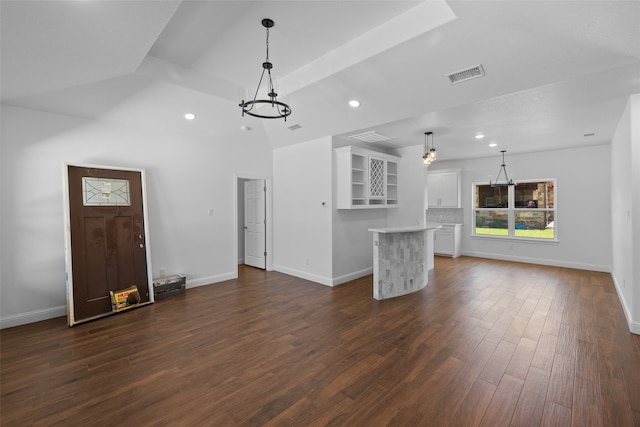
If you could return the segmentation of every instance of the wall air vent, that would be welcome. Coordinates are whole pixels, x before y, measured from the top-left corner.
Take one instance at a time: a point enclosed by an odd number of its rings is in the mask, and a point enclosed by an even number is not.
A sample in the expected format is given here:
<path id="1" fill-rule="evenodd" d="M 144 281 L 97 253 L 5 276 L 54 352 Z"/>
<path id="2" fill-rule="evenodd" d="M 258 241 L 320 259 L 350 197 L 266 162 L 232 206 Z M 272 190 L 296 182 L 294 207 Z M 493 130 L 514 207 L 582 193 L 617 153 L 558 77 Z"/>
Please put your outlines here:
<path id="1" fill-rule="evenodd" d="M 294 131 L 299 129 L 302 127 L 298 124 L 294 124 L 292 125 L 287 127 L 289 130 Z"/>
<path id="2" fill-rule="evenodd" d="M 370 131 L 363 133 L 354 135 L 350 135 L 348 138 L 364 142 L 373 143 L 380 142 L 392 139 L 393 138 L 374 132 L 376 131 Z"/>
<path id="3" fill-rule="evenodd" d="M 457 71 L 449 74 L 448 77 L 451 83 L 451 84 L 455 84 L 476 78 L 485 76 L 485 72 L 482 65 L 481 64 L 474 66 L 467 69 Z"/>

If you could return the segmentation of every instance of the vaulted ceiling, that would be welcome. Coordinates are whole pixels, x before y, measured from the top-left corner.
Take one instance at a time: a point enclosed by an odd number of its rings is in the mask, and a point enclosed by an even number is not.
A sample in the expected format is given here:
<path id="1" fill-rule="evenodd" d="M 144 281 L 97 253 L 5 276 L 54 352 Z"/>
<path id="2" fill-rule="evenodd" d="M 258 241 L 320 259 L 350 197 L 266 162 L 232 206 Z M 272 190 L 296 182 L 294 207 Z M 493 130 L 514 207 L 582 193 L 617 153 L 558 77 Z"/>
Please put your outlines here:
<path id="1" fill-rule="evenodd" d="M 390 138 L 376 146 L 388 148 L 422 145 L 425 131 L 433 131 L 441 160 L 496 155 L 501 148 L 513 153 L 609 143 L 629 95 L 640 92 L 640 1 L 400 1 L 237 1 L 211 1 L 1 0 L 1 103 L 207 139 L 234 139 L 248 126 L 275 148 L 331 135 L 349 140 L 348 136 L 373 130 Z M 265 31 L 260 22 L 271 17 L 276 25 L 270 30 L 269 53 L 279 97 L 294 109 L 287 121 L 242 117 L 238 103 L 254 94 L 265 57 Z M 486 76 L 451 85 L 447 74 L 481 64 Z M 186 111 L 198 115 L 192 123 L 184 121 Z M 357 110 L 347 105 L 351 98 L 361 101 Z M 480 142 L 473 137 L 480 131 L 487 136 Z"/>

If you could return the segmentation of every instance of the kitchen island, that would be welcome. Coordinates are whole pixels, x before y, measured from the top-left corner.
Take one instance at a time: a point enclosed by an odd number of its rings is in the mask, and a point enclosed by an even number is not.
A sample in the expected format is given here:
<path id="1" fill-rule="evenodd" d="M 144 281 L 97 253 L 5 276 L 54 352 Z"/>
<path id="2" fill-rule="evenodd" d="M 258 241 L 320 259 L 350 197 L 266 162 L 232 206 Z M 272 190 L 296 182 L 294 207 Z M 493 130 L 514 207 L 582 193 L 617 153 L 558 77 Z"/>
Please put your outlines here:
<path id="1" fill-rule="evenodd" d="M 395 297 L 418 291 L 427 285 L 429 271 L 434 268 L 434 230 L 441 226 L 434 224 L 428 224 L 424 226 L 401 227 L 391 228 L 377 228 L 369 229 L 373 234 L 373 295 L 375 299 L 381 300 Z"/>

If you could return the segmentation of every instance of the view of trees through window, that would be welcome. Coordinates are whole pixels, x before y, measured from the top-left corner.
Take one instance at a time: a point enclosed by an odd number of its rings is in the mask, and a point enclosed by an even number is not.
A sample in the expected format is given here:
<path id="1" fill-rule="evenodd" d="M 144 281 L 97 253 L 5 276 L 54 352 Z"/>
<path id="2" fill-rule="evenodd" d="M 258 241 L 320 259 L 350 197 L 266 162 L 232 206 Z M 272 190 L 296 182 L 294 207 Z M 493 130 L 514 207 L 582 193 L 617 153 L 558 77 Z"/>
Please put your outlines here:
<path id="1" fill-rule="evenodd" d="M 526 238 L 555 239 L 556 235 L 555 216 L 555 179 L 546 181 L 535 181 L 519 182 L 516 186 L 480 184 L 475 184 L 475 235 L 505 236 Z"/>

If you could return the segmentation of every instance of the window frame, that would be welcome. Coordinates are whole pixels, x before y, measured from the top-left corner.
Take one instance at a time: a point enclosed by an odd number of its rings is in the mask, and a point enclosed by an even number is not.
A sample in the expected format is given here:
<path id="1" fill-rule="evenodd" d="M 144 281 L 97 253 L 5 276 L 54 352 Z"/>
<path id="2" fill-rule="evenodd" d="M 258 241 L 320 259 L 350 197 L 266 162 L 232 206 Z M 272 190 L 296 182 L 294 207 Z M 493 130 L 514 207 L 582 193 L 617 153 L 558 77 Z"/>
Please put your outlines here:
<path id="1" fill-rule="evenodd" d="M 516 186 L 503 186 L 508 188 L 508 199 L 507 208 L 498 207 L 482 208 L 476 207 L 476 192 L 478 186 L 483 186 L 490 185 L 489 181 L 479 182 L 473 182 L 471 185 L 471 237 L 483 239 L 504 240 L 511 240 L 546 243 L 558 243 L 558 237 L 557 216 L 558 204 L 557 178 L 544 178 L 538 179 L 517 180 L 518 184 L 553 182 L 553 208 L 539 208 L 515 207 L 515 196 Z M 545 212 L 551 212 L 553 216 L 554 229 L 553 238 L 533 237 L 516 236 L 516 216 L 518 212 L 528 212 L 526 211 Z M 476 232 L 476 211 L 507 211 L 507 235 L 483 234 Z"/>

